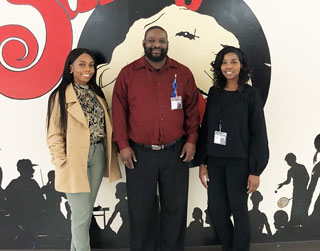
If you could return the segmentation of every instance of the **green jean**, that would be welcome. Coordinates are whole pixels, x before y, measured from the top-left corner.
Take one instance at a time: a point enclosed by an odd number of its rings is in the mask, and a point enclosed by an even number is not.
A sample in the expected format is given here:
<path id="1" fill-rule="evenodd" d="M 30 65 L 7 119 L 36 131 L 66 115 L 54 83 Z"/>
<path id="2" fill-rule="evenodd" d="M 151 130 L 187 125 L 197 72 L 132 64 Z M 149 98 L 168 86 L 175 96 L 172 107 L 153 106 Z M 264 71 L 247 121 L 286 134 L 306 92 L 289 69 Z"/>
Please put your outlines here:
<path id="1" fill-rule="evenodd" d="M 71 250 L 74 251 L 90 251 L 90 240 L 89 231 L 91 220 L 93 208 L 97 195 L 104 173 L 106 160 L 105 159 L 105 149 L 104 144 L 100 143 L 95 145 L 91 145 L 89 149 L 87 168 L 88 177 L 90 188 L 90 192 L 86 193 L 67 193 L 68 202 L 70 206 L 71 210 L 71 235 L 72 233 Z"/>

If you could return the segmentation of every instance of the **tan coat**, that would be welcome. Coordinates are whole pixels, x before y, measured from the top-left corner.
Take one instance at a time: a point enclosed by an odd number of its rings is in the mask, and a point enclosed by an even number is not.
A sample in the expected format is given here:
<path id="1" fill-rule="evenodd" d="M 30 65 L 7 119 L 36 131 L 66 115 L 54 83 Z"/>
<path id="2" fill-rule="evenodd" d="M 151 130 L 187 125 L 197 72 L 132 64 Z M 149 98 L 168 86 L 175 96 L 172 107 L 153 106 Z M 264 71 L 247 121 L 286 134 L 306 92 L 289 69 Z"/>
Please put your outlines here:
<path id="1" fill-rule="evenodd" d="M 58 93 L 57 93 L 52 110 L 49 127 L 47 133 L 47 144 L 49 148 L 52 159 L 51 160 L 55 167 L 55 187 L 57 191 L 68 193 L 90 192 L 90 189 L 87 174 L 87 163 L 90 144 L 90 134 L 87 122 L 83 111 L 74 91 L 72 84 L 69 84 L 66 89 L 67 127 L 66 133 L 64 133 L 60 126 L 60 108 L 58 100 Z M 114 146 L 112 142 L 112 127 L 110 119 L 108 115 L 106 103 L 102 98 L 96 95 L 104 110 L 105 115 L 106 135 L 104 141 L 106 148 L 106 164 L 105 177 L 109 177 L 111 182 L 121 178 L 121 174 Z"/>

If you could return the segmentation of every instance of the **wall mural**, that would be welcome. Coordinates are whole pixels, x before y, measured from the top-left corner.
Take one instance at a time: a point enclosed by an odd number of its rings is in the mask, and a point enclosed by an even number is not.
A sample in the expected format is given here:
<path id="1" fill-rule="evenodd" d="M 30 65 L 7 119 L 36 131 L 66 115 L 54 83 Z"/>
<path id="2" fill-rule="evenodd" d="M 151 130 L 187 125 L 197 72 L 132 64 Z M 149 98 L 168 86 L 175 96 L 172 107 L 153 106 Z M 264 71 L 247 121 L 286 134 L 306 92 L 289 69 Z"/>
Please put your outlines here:
<path id="1" fill-rule="evenodd" d="M 219 50 L 225 45 L 231 45 L 239 47 L 246 53 L 253 67 L 252 85 L 259 89 L 265 104 L 268 98 L 271 76 L 271 62 L 268 44 L 262 28 L 256 16 L 244 1 L 226 0 L 164 0 L 160 1 L 138 0 L 103 0 L 77 1 L 73 8 L 68 0 L 37 1 L 33 0 L 6 0 L 12 9 L 29 5 L 39 13 L 45 25 L 45 35 L 42 48 L 33 32 L 22 25 L 0 25 L 0 87 L 1 99 L 9 99 L 13 102 L 21 102 L 46 96 L 59 81 L 66 55 L 75 46 L 88 48 L 95 52 L 99 63 L 97 79 L 110 105 L 112 92 L 117 75 L 123 66 L 143 55 L 142 41 L 145 30 L 152 25 L 159 25 L 167 29 L 169 44 L 169 56 L 188 66 L 194 74 L 198 88 L 206 93 L 212 84 L 210 64 Z M 16 166 L 7 167 L 2 165 L 2 160 L 11 157 L 1 154 L 7 146 L 0 142 L 0 249 L 53 248 L 68 248 L 70 244 L 70 209 L 65 195 L 54 190 L 54 170 L 43 168 L 34 155 L 12 160 Z M 252 243 L 312 240 L 320 240 L 320 197 L 317 193 L 320 165 L 316 156 L 320 150 L 320 134 L 314 138 L 315 155 L 313 160 L 314 166 L 311 174 L 299 161 L 299 157 L 289 151 L 283 158 L 287 164 L 287 175 L 279 178 L 283 181 L 276 187 L 271 187 L 278 207 L 273 213 L 273 219 L 264 212 L 264 208 L 260 206 L 264 199 L 263 191 L 256 191 L 249 197 Z M 90 231 L 92 248 L 112 248 L 129 247 L 129 229 L 126 190 L 126 185 L 123 180 L 114 185 L 112 192 L 115 197 L 114 207 L 96 205 L 94 209 Z M 207 210 L 200 206 L 187 209 L 190 213 L 186 242 L 187 246 L 218 245 L 219 241 Z M 74 44 L 75 28 L 71 22 L 84 13 L 89 13 L 79 33 L 79 40 Z M 286 187 L 292 187 L 292 193 L 285 196 L 277 195 Z M 3 182 L 7 172 L 15 172 L 15 177 Z M 47 97 L 42 105 L 46 105 Z"/>

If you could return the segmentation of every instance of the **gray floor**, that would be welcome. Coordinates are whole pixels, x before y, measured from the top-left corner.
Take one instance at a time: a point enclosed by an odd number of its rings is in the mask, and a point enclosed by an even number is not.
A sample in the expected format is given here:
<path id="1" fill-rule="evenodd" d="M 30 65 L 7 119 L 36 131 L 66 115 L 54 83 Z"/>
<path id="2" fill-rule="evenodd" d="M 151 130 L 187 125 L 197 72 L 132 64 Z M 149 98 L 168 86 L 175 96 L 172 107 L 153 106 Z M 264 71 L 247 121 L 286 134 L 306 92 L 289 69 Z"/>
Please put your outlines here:
<path id="1" fill-rule="evenodd" d="M 252 244 L 251 249 L 251 251 L 303 251 L 320 251 L 320 241 L 310 241 L 306 242 L 300 242 L 280 243 L 256 244 Z M 222 250 L 220 246 L 215 246 L 213 247 L 194 247 L 186 248 L 186 251 L 220 251 Z"/>
<path id="2" fill-rule="evenodd" d="M 251 251 L 301 251 L 320 251 L 320 241 L 309 241 L 305 242 L 301 242 L 279 243 L 257 244 L 253 244 L 251 248 Z M 206 247 L 188 247 L 184 250 L 186 251 L 220 251 L 222 250 L 220 246 L 210 246 Z M 128 249 L 99 249 L 95 251 L 128 251 Z M 38 249 L 35 251 L 55 251 L 52 249 Z M 16 251 L 22 251 L 28 249 L 20 249 Z M 63 249 L 59 249 L 59 251 L 68 251 Z M 0 249 L 0 251 L 5 251 L 5 249 Z"/>

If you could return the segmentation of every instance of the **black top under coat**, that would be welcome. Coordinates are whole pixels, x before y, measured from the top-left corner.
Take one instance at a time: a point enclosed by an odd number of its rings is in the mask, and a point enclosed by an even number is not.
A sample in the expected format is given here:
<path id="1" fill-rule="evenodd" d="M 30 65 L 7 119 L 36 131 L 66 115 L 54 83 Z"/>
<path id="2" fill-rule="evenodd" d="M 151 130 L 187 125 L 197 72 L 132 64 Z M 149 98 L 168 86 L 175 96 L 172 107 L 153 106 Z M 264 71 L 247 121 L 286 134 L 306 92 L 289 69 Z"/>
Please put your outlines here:
<path id="1" fill-rule="evenodd" d="M 246 84 L 242 91 L 228 91 L 219 89 L 214 86 L 210 88 L 207 101 L 205 113 L 201 127 L 199 130 L 199 137 L 197 145 L 198 160 L 200 164 L 206 164 L 207 160 L 207 156 L 231 158 L 249 158 L 250 174 L 259 176 L 266 167 L 269 157 L 268 142 L 263 107 L 260 95 L 257 89 Z M 227 133 L 227 145 L 214 144 L 214 131 L 219 131 L 219 123 L 221 119 L 222 131 Z"/>

